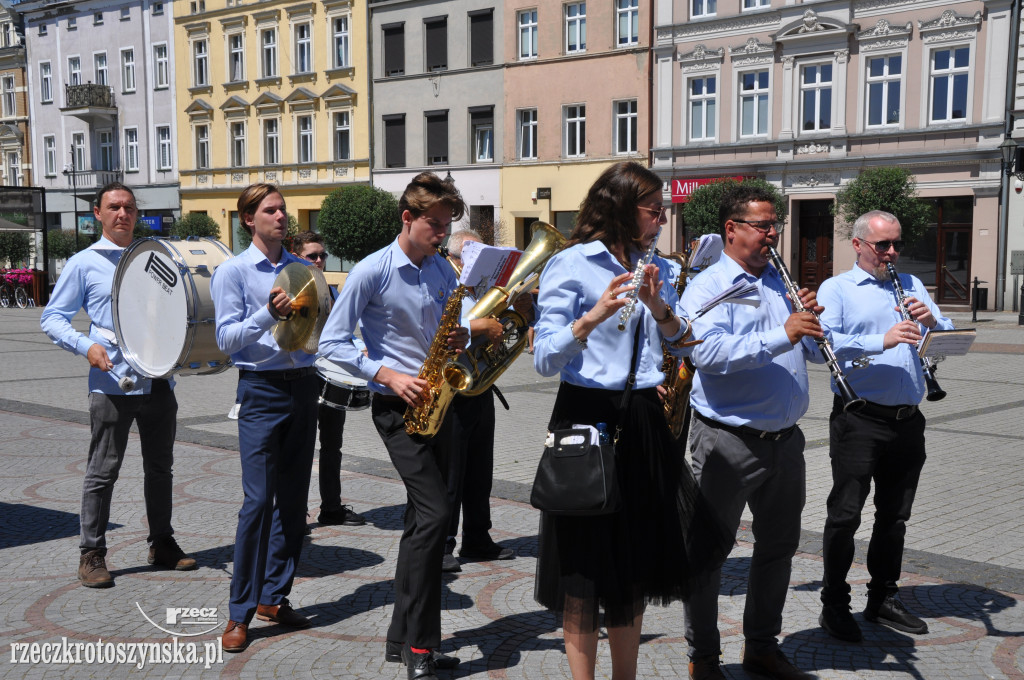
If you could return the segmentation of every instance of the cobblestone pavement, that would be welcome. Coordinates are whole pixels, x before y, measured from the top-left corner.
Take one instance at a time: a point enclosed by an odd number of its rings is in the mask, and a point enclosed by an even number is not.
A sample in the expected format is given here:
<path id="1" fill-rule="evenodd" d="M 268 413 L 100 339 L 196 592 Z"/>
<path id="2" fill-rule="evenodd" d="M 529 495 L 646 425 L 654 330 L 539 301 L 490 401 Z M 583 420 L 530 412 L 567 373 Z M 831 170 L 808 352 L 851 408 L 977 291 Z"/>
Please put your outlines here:
<path id="1" fill-rule="evenodd" d="M 146 565 L 146 530 L 137 437 L 133 435 L 113 500 L 108 561 L 117 582 L 113 589 L 93 590 L 77 586 L 78 507 L 88 438 L 85 361 L 54 347 L 38 329 L 39 310 L 0 310 L 0 553 L 4 567 L 0 575 L 0 678 L 181 677 L 404 678 L 404 668 L 383 662 L 383 643 L 391 608 L 391 581 L 400 533 L 403 491 L 365 411 L 350 414 L 345 433 L 342 496 L 369 520 L 365 527 L 321 527 L 316 524 L 317 484 L 311 484 L 311 532 L 291 600 L 314 623 L 310 630 L 294 632 L 254 620 L 254 642 L 244 654 L 216 656 L 216 638 L 224 624 L 236 517 L 241 502 L 236 423 L 225 417 L 234 400 L 235 372 L 179 379 L 174 522 L 180 544 L 200 562 L 195 572 L 157 571 Z M 1018 460 L 1024 438 L 1024 331 L 1013 314 L 982 313 L 973 352 L 942 363 L 938 376 L 949 397 L 926 404 L 929 456 L 909 529 L 902 594 L 908 605 L 928 620 L 930 634 L 914 637 L 864 623 L 866 641 L 858 646 L 833 641 L 817 626 L 821 528 L 829 485 L 827 417 L 831 402 L 824 368 L 812 368 L 812 407 L 801 423 L 807 436 L 808 486 L 803 542 L 794 563 L 792 586 L 784 617 L 783 648 L 799 665 L 825 678 L 1024 678 L 1024 531 L 1024 509 Z M 443 650 L 459 654 L 463 665 L 440 677 L 569 678 L 557 620 L 532 601 L 538 515 L 526 502 L 557 382 L 536 374 L 525 356 L 499 382 L 513 410 L 498 413 L 493 511 L 494 538 L 519 553 L 511 562 L 463 563 L 461 573 L 444 578 Z M 174 632 L 179 643 L 211 644 L 215 659 L 209 668 L 181 657 L 137 669 L 129 664 L 21 662 L 22 643 L 168 643 L 161 653 L 172 653 Z M 681 606 L 649 609 L 639 659 L 641 679 L 687 677 Z M 727 565 L 720 599 L 726 676 L 740 679 L 742 605 L 751 545 L 746 523 Z M 216 630 L 192 637 L 183 613 L 170 622 L 167 608 L 218 608 Z M 864 607 L 862 550 L 850 576 L 855 586 L 854 611 Z M 598 677 L 611 677 L 607 645 L 600 645 Z M 957 325 L 969 327 L 969 315 L 962 315 Z M 870 516 L 858 537 L 867 538 Z"/>

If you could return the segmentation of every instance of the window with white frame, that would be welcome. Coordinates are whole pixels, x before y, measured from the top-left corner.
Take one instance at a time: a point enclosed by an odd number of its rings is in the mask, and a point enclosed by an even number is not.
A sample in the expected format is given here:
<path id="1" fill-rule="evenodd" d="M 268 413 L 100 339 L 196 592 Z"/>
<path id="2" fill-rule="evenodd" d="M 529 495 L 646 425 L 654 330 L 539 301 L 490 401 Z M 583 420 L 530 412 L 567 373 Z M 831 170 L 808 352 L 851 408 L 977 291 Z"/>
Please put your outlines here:
<path id="1" fill-rule="evenodd" d="M 209 125 L 205 124 L 195 126 L 194 130 L 195 138 L 195 163 L 196 169 L 210 169 L 210 150 Z"/>
<path id="2" fill-rule="evenodd" d="M 947 122 L 967 119 L 970 49 L 967 45 L 933 50 L 931 57 L 931 93 L 930 122 Z"/>
<path id="3" fill-rule="evenodd" d="M 533 160 L 537 159 L 537 109 L 522 109 L 517 111 L 517 147 L 519 160 Z"/>
<path id="4" fill-rule="evenodd" d="M 192 0 L 190 3 L 190 13 L 195 14 L 205 12 L 205 0 Z"/>
<path id="5" fill-rule="evenodd" d="M 2 108 L 4 117 L 13 117 L 17 115 L 15 80 L 14 76 L 3 76 L 0 80 L 0 93 L 2 93 Z"/>
<path id="6" fill-rule="evenodd" d="M 81 132 L 72 133 L 72 158 L 73 166 L 76 172 L 82 172 L 86 170 L 85 134 Z"/>
<path id="7" fill-rule="evenodd" d="M 56 140 L 54 135 L 43 137 L 44 143 L 44 168 L 46 176 L 56 176 L 57 157 L 56 150 Z"/>
<path id="8" fill-rule="evenodd" d="M 871 57 L 866 60 L 866 83 L 867 127 L 899 126 L 901 118 L 902 55 L 886 55 L 877 57 Z"/>
<path id="9" fill-rule="evenodd" d="M 244 42 L 244 37 L 242 33 L 235 33 L 228 36 L 228 72 L 229 82 L 239 82 L 245 80 L 244 65 L 245 65 Z"/>
<path id="10" fill-rule="evenodd" d="M 157 146 L 158 170 L 171 170 L 173 161 L 172 154 L 172 143 L 171 130 L 170 126 L 157 126 L 156 130 Z"/>
<path id="11" fill-rule="evenodd" d="M 67 19 L 67 31 L 73 31 L 77 30 L 77 17 L 73 16 Z"/>
<path id="12" fill-rule="evenodd" d="M 75 56 L 68 58 L 68 83 L 73 86 L 82 84 L 81 63 L 80 57 Z"/>
<path id="13" fill-rule="evenodd" d="M 154 64 L 154 87 L 160 89 L 169 87 L 169 75 L 168 48 L 166 44 L 157 44 L 153 46 Z"/>
<path id="14" fill-rule="evenodd" d="M 351 159 L 351 117 L 350 112 L 346 111 L 335 112 L 333 116 L 334 140 L 333 156 L 335 161 L 347 160 Z"/>
<path id="15" fill-rule="evenodd" d="M 153 2 L 151 6 L 152 14 L 155 15 L 159 15 L 163 14 L 164 8 L 164 2 Z"/>
<path id="16" fill-rule="evenodd" d="M 691 16 L 695 18 L 698 17 L 707 17 L 716 15 L 717 7 L 717 0 L 691 0 Z"/>
<path id="17" fill-rule="evenodd" d="M 297 116 L 298 154 L 298 163 L 310 163 L 314 162 L 314 150 L 313 117 L 310 115 Z"/>
<path id="18" fill-rule="evenodd" d="M 740 87 L 740 137 L 764 136 L 768 134 L 768 112 L 769 74 L 768 70 L 743 72 L 739 75 Z"/>
<path id="19" fill-rule="evenodd" d="M 310 23 L 299 23 L 294 26 L 295 52 L 294 64 L 296 73 L 306 73 L 312 71 L 312 44 L 311 27 Z"/>
<path id="20" fill-rule="evenodd" d="M 639 20 L 638 16 L 639 8 L 639 0 L 616 0 L 617 28 L 617 44 L 619 47 L 637 45 L 638 43 Z"/>
<path id="21" fill-rule="evenodd" d="M 46 62 L 40 62 L 39 66 L 40 74 L 40 90 L 41 102 L 46 103 L 53 101 L 52 72 L 51 62 Z"/>
<path id="22" fill-rule="evenodd" d="M 489 163 L 494 161 L 493 140 L 494 136 L 493 107 L 487 106 L 485 107 L 475 107 L 470 109 L 470 120 L 473 143 L 473 155 L 472 162 L 477 163 Z"/>
<path id="23" fill-rule="evenodd" d="M 747 10 L 770 7 L 770 0 L 743 0 L 742 5 L 742 10 Z"/>
<path id="24" fill-rule="evenodd" d="M 122 21 L 126 21 L 130 19 L 130 7 L 122 7 L 120 10 L 120 18 Z"/>
<path id="25" fill-rule="evenodd" d="M 232 122 L 230 125 L 230 140 L 231 158 L 230 156 L 231 167 L 240 168 L 246 166 L 246 127 L 245 122 Z"/>
<path id="26" fill-rule="evenodd" d="M 268 118 L 263 121 L 263 145 L 264 157 L 263 162 L 267 165 L 276 165 L 280 163 L 280 126 L 279 119 L 273 118 Z"/>
<path id="27" fill-rule="evenodd" d="M 831 64 L 803 65 L 800 70 L 801 112 L 801 118 L 800 131 L 805 132 L 822 132 L 831 129 L 832 88 L 832 75 L 833 69 Z"/>
<path id="28" fill-rule="evenodd" d="M 122 87 L 122 92 L 134 92 L 136 88 L 135 65 L 134 50 L 130 48 L 121 50 L 121 65 Z"/>
<path id="29" fill-rule="evenodd" d="M 192 47 L 193 55 L 193 87 L 201 87 L 209 85 L 209 67 L 208 44 L 206 39 L 194 40 Z"/>
<path id="30" fill-rule="evenodd" d="M 586 2 L 565 4 L 565 50 L 567 54 L 584 52 L 586 48 Z"/>
<path id="31" fill-rule="evenodd" d="M 613 103 L 614 126 L 613 131 L 613 149 L 615 154 L 628 154 L 637 152 L 638 116 L 638 105 L 637 100 L 627 100 Z"/>
<path id="32" fill-rule="evenodd" d="M 21 172 L 20 154 L 17 152 L 7 152 L 7 170 L 8 184 L 16 186 L 20 186 L 22 177 Z"/>
<path id="33" fill-rule="evenodd" d="M 110 171 L 114 169 L 114 153 L 113 132 L 109 130 L 97 131 L 97 136 L 99 151 L 99 170 Z"/>
<path id="34" fill-rule="evenodd" d="M 519 32 L 518 36 L 519 54 L 519 60 L 523 60 L 536 59 L 538 55 L 538 18 L 537 9 L 534 8 L 518 12 L 518 24 Z"/>
<path id="35" fill-rule="evenodd" d="M 102 85 L 109 85 L 107 61 L 107 56 L 105 52 L 102 52 L 94 54 L 94 63 L 95 83 Z"/>
<path id="36" fill-rule="evenodd" d="M 266 28 L 261 33 L 261 77 L 266 78 L 276 77 L 278 74 L 277 28 Z"/>
<path id="37" fill-rule="evenodd" d="M 586 105 L 568 105 L 563 108 L 564 130 L 564 156 L 573 158 L 585 156 L 586 144 Z"/>
<path id="38" fill-rule="evenodd" d="M 94 12 L 94 17 L 93 21 L 94 25 L 103 25 L 103 15 L 102 11 L 97 11 L 99 12 Z"/>
<path id="39" fill-rule="evenodd" d="M 138 128 L 133 127 L 124 128 L 125 148 L 125 155 L 126 171 L 133 172 L 138 172 L 140 165 Z"/>
<path id="40" fill-rule="evenodd" d="M 349 20 L 348 16 L 333 17 L 332 24 L 333 68 L 346 68 L 351 65 L 350 52 L 350 41 Z"/>
<path id="41" fill-rule="evenodd" d="M 717 76 L 709 75 L 690 79 L 688 88 L 689 106 L 689 136 L 691 141 L 714 141 L 716 134 L 716 127 L 717 113 L 716 109 L 717 95 Z"/>
<path id="42" fill-rule="evenodd" d="M 39 36 L 48 36 L 48 26 L 44 23 L 39 24 L 38 33 Z"/>

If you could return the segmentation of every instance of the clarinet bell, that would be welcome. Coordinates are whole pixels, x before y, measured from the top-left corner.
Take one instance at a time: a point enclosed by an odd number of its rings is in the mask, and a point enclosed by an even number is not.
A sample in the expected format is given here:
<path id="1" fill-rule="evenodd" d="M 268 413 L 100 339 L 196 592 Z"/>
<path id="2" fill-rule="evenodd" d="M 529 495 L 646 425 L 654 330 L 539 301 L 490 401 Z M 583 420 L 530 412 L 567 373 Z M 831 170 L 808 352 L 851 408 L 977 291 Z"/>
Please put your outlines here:
<path id="1" fill-rule="evenodd" d="M 862 408 L 867 402 L 863 399 L 858 397 L 845 379 L 838 379 L 835 381 L 843 403 L 843 412 L 853 412 Z"/>

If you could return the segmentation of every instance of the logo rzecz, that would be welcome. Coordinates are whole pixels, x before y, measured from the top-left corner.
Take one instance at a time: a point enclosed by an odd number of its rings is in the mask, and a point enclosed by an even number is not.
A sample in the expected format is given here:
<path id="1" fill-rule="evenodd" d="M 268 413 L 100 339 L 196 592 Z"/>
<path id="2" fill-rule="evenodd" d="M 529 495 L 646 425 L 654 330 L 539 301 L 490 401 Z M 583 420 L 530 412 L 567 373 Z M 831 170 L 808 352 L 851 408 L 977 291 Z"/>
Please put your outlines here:
<path id="1" fill-rule="evenodd" d="M 175 287 L 178 280 L 178 276 L 174 269 L 159 258 L 155 252 L 150 252 L 149 257 L 146 263 L 144 270 L 161 281 L 167 286 L 171 288 Z"/>

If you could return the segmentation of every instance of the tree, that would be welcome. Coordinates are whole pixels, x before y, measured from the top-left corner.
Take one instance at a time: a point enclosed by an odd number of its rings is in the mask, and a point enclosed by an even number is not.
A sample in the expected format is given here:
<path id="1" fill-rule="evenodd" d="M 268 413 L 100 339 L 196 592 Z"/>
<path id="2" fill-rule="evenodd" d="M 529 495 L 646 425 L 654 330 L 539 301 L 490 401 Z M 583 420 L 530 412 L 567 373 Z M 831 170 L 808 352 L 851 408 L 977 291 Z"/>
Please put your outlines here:
<path id="1" fill-rule="evenodd" d="M 72 230 L 51 230 L 47 234 L 48 257 L 58 260 L 69 258 L 77 252 L 90 246 L 92 242 L 91 237 L 86 234 L 78 234 L 76 244 L 76 233 Z"/>
<path id="2" fill-rule="evenodd" d="M 832 210 L 833 214 L 845 228 L 844 232 L 847 237 L 851 236 L 853 224 L 860 215 L 873 210 L 883 210 L 896 216 L 902 228 L 902 239 L 911 244 L 922 236 L 930 221 L 931 209 L 928 203 L 917 197 L 915 178 L 907 169 L 889 166 L 870 168 L 863 171 L 838 192 Z"/>
<path id="3" fill-rule="evenodd" d="M 762 187 L 775 196 L 775 208 L 779 220 L 786 221 L 787 209 L 785 198 L 774 185 L 760 178 L 748 178 L 740 182 L 729 178 L 700 186 L 690 196 L 683 209 L 684 221 L 688 230 L 694 235 L 721 233 L 721 225 L 719 221 L 719 208 L 722 198 L 727 190 L 738 185 Z"/>
<path id="4" fill-rule="evenodd" d="M 27 260 L 31 252 L 31 241 L 28 233 L 17 231 L 0 231 L 0 265 L 9 261 L 11 267 L 17 267 Z"/>
<path id="5" fill-rule="evenodd" d="M 190 212 L 187 214 L 175 221 L 169 231 L 170 235 L 176 236 L 183 239 L 191 236 L 202 237 L 219 238 L 219 228 L 215 220 L 204 213 L 196 212 Z"/>
<path id="6" fill-rule="evenodd" d="M 286 235 L 282 242 L 283 247 L 287 250 L 291 251 L 291 238 L 298 233 L 299 227 L 297 219 L 294 215 L 288 214 L 288 226 Z M 242 250 L 247 249 L 252 242 L 252 238 L 248 229 L 247 229 L 240 220 L 235 232 L 235 237 Z"/>
<path id="7" fill-rule="evenodd" d="M 133 230 L 133 239 L 147 238 L 155 235 L 156 233 L 147 223 L 140 220 L 136 224 Z"/>
<path id="8" fill-rule="evenodd" d="M 318 223 L 319 229 L 330 253 L 346 260 L 357 261 L 390 243 L 399 234 L 398 202 L 390 192 L 366 185 L 352 185 L 333 190 L 323 201 Z"/>

